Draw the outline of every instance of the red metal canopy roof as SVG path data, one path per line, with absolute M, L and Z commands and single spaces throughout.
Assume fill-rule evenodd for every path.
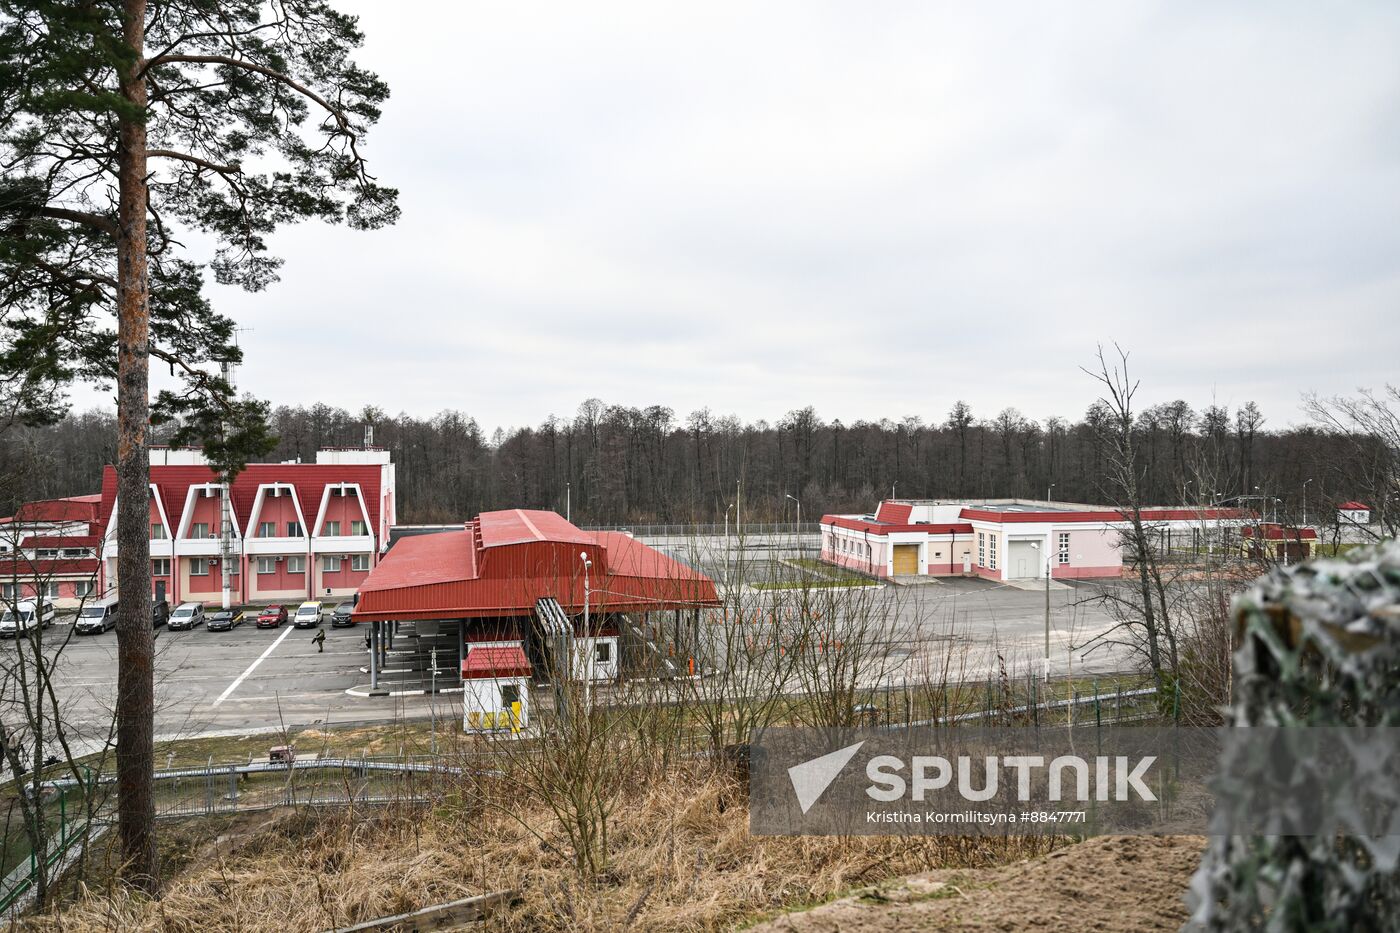
M 592 611 L 647 611 L 720 604 L 712 580 L 658 551 L 618 532 L 584 532 L 551 511 L 514 510 L 483 514 L 460 530 L 403 538 L 381 560 L 361 586 L 353 618 L 358 621 L 450 619 L 528 616 L 539 598 L 554 597 L 571 615 L 582 612 L 584 597 L 583 553 L 588 559 Z

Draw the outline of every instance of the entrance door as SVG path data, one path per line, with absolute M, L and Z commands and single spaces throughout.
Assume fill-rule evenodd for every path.
M 893 555 L 894 575 L 916 575 L 918 571 L 918 545 L 895 545 Z
M 1025 578 L 1033 575 L 1029 572 L 1026 559 L 1022 558 L 1018 558 L 1017 563 L 1017 567 L 1016 578 Z

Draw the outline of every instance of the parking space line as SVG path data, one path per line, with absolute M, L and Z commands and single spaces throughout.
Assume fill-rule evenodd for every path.
M 249 666 L 243 673 L 238 676 L 211 705 L 217 707 L 270 655 L 294 629 L 289 625 L 276 640 L 255 660 Z

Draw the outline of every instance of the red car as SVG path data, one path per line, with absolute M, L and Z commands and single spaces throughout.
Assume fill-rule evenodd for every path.
M 264 608 L 256 620 L 256 627 L 261 628 L 278 627 L 288 619 L 288 614 L 285 607 L 278 605 L 271 605 Z

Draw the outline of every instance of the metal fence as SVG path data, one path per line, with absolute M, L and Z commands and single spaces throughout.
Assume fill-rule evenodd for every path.
M 741 527 L 735 523 L 684 523 L 589 526 L 584 530 L 626 532 L 637 538 L 679 537 L 694 536 L 723 536 L 727 534 L 734 538 L 759 536 L 782 537 L 815 536 L 820 534 L 820 522 L 745 522 Z
M 154 807 L 157 818 L 170 819 L 254 811 L 290 806 L 325 806 L 419 804 L 437 800 L 464 771 L 430 756 L 362 758 L 314 758 L 285 763 L 251 759 L 158 771 L 154 775 Z M 44 859 L 50 877 L 56 877 L 88 845 L 106 831 L 113 818 L 115 773 L 95 774 L 81 782 L 66 777 L 43 782 L 45 796 L 58 802 L 59 812 L 54 834 L 48 839 Z M 0 881 L 0 916 L 24 909 L 39 875 L 38 855 L 31 854 Z M 84 807 L 74 806 L 80 818 L 67 819 L 67 798 L 91 793 L 93 816 L 88 822 Z

